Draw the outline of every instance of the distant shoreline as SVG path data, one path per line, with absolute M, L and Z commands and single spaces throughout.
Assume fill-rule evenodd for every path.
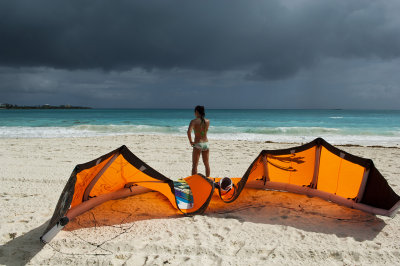
M 21 106 L 9 104 L 1 104 L 0 106 L 0 110 L 3 109 L 93 109 L 90 107 L 79 106 L 61 105 L 57 106 L 47 105 L 29 106 Z

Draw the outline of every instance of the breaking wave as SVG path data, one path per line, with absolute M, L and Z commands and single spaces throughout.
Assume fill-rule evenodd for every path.
M 334 144 L 384 145 L 385 146 L 398 146 L 400 142 L 400 130 L 394 130 L 378 131 L 373 128 L 365 129 L 347 128 L 307 127 L 245 127 L 223 126 L 211 126 L 209 130 L 209 139 L 216 139 L 239 140 L 303 143 L 311 140 L 317 137 L 322 137 Z M 96 125 L 84 124 L 66 127 L 42 127 L 4 126 L 0 127 L 0 138 L 56 138 L 79 137 L 109 136 L 116 135 L 167 135 L 186 136 L 187 126 L 164 126 L 142 125 Z

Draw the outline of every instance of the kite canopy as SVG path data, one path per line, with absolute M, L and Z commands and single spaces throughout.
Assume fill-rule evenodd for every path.
M 343 205 L 375 214 L 390 216 L 395 214 L 396 210 L 400 207 L 400 198 L 391 188 L 385 179 L 376 168 L 371 160 L 355 156 L 334 147 L 320 137 L 309 143 L 298 147 L 279 150 L 263 150 L 252 163 L 242 178 L 231 178 L 232 184 L 223 179 L 221 183 L 228 183 L 229 190 L 219 184 L 220 178 L 211 179 L 198 174 L 174 181 L 161 174 L 142 161 L 124 146 L 87 163 L 77 165 L 73 171 L 61 195 L 53 215 L 41 239 L 45 243 L 49 242 L 70 220 L 84 212 L 106 201 L 153 191 L 157 191 L 166 196 L 173 206 L 184 214 L 189 215 L 205 212 L 216 187 L 221 199 L 227 203 L 235 201 L 245 187 L 265 189 L 274 189 L 315 196 Z
M 171 180 L 158 172 L 137 157 L 124 145 L 119 148 L 109 153 L 87 163 L 77 165 L 73 171 L 63 191 L 62 192 L 54 213 L 41 239 L 44 242 L 49 242 L 54 235 L 65 225 L 72 219 L 84 212 L 106 201 L 148 192 L 153 191 L 157 191 L 165 195 L 174 207 L 184 214 L 193 214 L 202 213 L 206 209 L 214 191 L 214 182 L 210 179 L 198 174 L 176 181 Z
M 352 155 L 333 146 L 321 138 L 317 138 L 313 141 L 302 146 L 279 150 L 263 150 L 254 161 L 238 184 L 239 188 L 248 187 L 280 190 L 320 197 L 327 200 L 343 205 L 375 214 L 392 216 L 400 206 L 400 197 L 392 189 L 386 180 L 376 168 L 372 160 Z

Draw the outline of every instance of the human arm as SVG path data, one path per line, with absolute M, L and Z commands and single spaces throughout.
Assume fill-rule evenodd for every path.
M 193 120 L 192 120 L 189 125 L 187 132 L 187 135 L 191 146 L 195 145 L 194 144 L 194 142 L 192 140 L 191 132 L 193 129 Z

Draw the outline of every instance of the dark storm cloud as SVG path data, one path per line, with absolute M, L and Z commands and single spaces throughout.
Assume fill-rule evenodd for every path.
M 162 69 L 183 69 L 218 72 L 245 69 L 247 79 L 276 80 L 294 77 L 300 70 L 312 68 L 326 58 L 352 59 L 377 58 L 388 60 L 400 57 L 400 21 L 398 17 L 399 1 L 350 0 L 328 1 L 259 1 L 214 0 L 194 1 L 158 1 L 152 0 L 142 1 L 100 0 L 84 1 L 27 0 L 23 1 L 0 1 L 0 64 L 9 67 L 33 67 L 42 66 L 61 69 L 98 69 L 122 71 L 137 68 L 149 70 Z
M 156 69 L 150 72 L 140 68 L 123 71 L 113 71 L 103 72 L 95 69 L 83 70 L 68 70 L 40 67 L 28 67 L 18 68 L 0 67 L 0 101 L 22 105 L 49 104 L 59 105 L 66 104 L 114 108 L 192 108 L 200 103 L 208 108 L 326 108 L 397 109 L 400 97 L 398 68 L 400 70 L 400 58 L 389 62 L 382 59 L 369 60 L 363 59 L 352 60 L 331 58 L 322 60 L 317 66 L 302 70 L 295 76 L 288 79 L 271 81 L 246 79 L 247 71 L 235 70 L 222 72 L 187 70 L 182 69 L 166 70 Z

